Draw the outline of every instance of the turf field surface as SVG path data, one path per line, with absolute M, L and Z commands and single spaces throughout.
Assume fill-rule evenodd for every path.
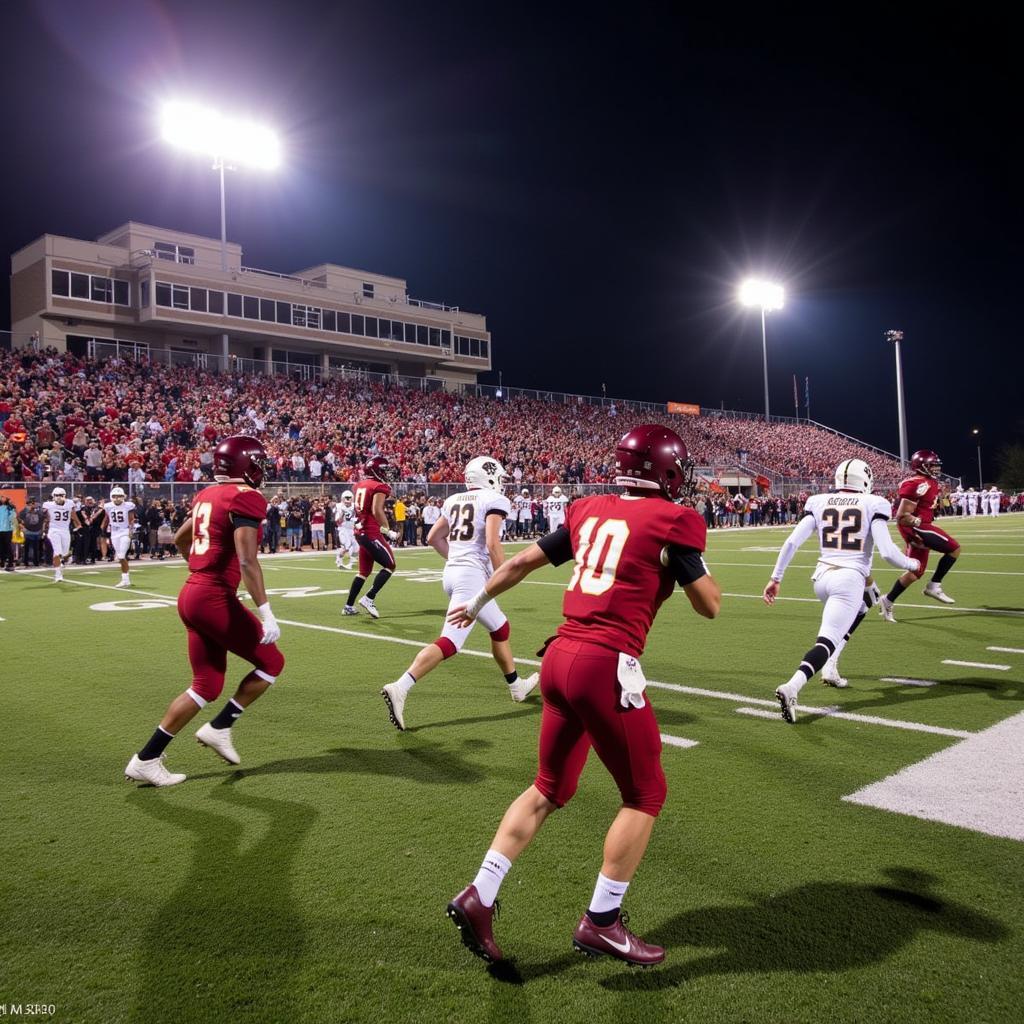
M 664 735 L 697 744 L 664 748 L 669 798 L 625 905 L 639 934 L 669 947 L 665 966 L 640 974 L 612 960 L 588 961 L 571 951 L 571 932 L 589 899 L 618 793 L 594 756 L 573 802 L 550 820 L 504 882 L 495 934 L 511 962 L 490 971 L 463 948 L 444 912 L 445 902 L 473 877 L 503 810 L 534 776 L 539 703 L 512 704 L 493 661 L 465 653 L 417 684 L 406 705 L 407 733 L 392 730 L 378 689 L 406 669 L 419 645 L 437 636 L 445 604 L 435 554 L 398 552 L 400 574 L 379 596 L 380 621 L 339 615 L 349 580 L 328 554 L 266 559 L 264 565 L 288 665 L 272 691 L 244 715 L 235 731 L 243 766 L 232 770 L 191 739 L 205 712 L 168 748 L 168 767 L 190 774 L 185 785 L 162 791 L 127 784 L 121 770 L 189 679 L 183 632 L 172 603 L 186 573 L 181 565 L 133 563 L 133 591 L 114 591 L 118 569 L 70 570 L 63 585 L 43 573 L 0 577 L 4 710 L 0 765 L 3 930 L 0 934 L 0 1005 L 53 1004 L 57 1021 L 844 1021 L 1019 1020 L 1024 998 L 1024 843 L 843 799 L 1024 713 L 1024 518 L 952 520 L 965 554 L 943 584 L 958 605 L 938 606 L 914 587 L 898 601 L 895 626 L 871 614 L 841 659 L 851 688 L 839 692 L 812 681 L 801 694 L 808 705 L 839 710 L 783 724 L 772 696 L 815 637 L 821 608 L 811 594 L 812 541 L 796 557 L 774 609 L 758 599 L 786 530 L 724 531 L 710 535 L 708 561 L 727 596 L 717 621 L 700 620 L 680 595 L 662 607 L 643 662 Z M 511 620 L 513 649 L 527 663 L 556 626 L 567 567 L 540 572 L 499 601 Z M 487 637 L 477 630 L 466 647 L 486 653 Z M 875 559 L 883 591 L 896 573 Z M 991 779 L 997 797 L 1015 782 Z

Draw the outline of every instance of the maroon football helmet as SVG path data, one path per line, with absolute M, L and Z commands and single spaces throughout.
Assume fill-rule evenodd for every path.
M 261 442 L 254 437 L 243 435 L 234 435 L 226 438 L 219 443 L 214 453 L 214 475 L 243 480 L 254 488 L 259 488 L 263 482 L 268 456 Z
M 669 500 L 676 500 L 690 489 L 693 480 L 694 464 L 688 456 L 686 445 L 674 431 L 659 425 L 642 425 L 632 429 L 621 438 L 615 451 L 616 483 L 624 486 L 659 490 Z
M 926 449 L 915 451 L 911 459 L 911 466 L 914 472 L 918 472 L 930 477 L 937 477 L 941 471 L 942 461 L 938 454 L 932 450 Z
M 389 483 L 395 480 L 398 474 L 397 468 L 386 455 L 376 455 L 367 460 L 364 468 L 367 476 L 382 483 Z

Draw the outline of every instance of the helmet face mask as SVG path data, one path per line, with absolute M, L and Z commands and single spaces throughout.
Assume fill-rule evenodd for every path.
M 63 503 L 66 497 L 66 491 L 62 488 L 58 487 L 53 489 L 51 498 L 59 504 Z
M 119 487 L 114 487 L 109 494 L 112 502 L 119 505 L 123 503 L 126 496 L 124 490 Z
M 347 490 L 342 493 L 341 499 L 343 503 L 347 504 L 351 504 L 354 499 L 353 492 Z
M 559 497 L 562 495 L 562 491 L 560 487 L 556 485 L 551 492 L 553 497 Z
M 382 483 L 390 483 L 396 480 L 398 475 L 398 470 L 390 461 L 388 457 L 383 455 L 375 455 L 366 462 L 365 469 L 367 476 Z

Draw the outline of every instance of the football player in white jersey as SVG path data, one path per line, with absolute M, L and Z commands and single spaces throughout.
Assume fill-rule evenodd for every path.
M 50 541 L 53 554 L 53 566 L 55 570 L 54 582 L 59 582 L 63 580 L 62 568 L 64 559 L 68 556 L 70 549 L 72 527 L 77 530 L 82 526 L 72 503 L 67 499 L 66 492 L 63 487 L 54 487 L 50 501 L 43 502 L 43 509 L 46 515 L 43 531 L 44 537 Z
M 990 489 L 989 494 L 990 510 L 989 514 L 993 516 L 999 516 L 1001 509 L 1001 505 L 1002 493 L 995 484 Z
M 809 497 L 802 518 L 784 543 L 762 597 L 769 606 L 775 602 L 786 568 L 800 546 L 817 530 L 821 553 L 812 579 L 816 596 L 825 604 L 816 644 L 806 653 L 792 677 L 775 691 L 785 721 L 795 724 L 798 693 L 816 672 L 823 670 L 823 683 L 839 687 L 848 685 L 838 672 L 838 657 L 844 645 L 880 594 L 870 578 L 874 546 L 888 563 L 904 571 L 916 572 L 921 568 L 917 559 L 909 558 L 896 547 L 887 529 L 892 509 L 886 498 L 872 494 L 873 473 L 863 460 L 851 459 L 838 465 L 835 475 L 836 492 Z
M 552 490 L 550 495 L 546 502 L 546 514 L 548 522 L 547 532 L 553 532 L 563 526 L 565 521 L 565 511 L 569 501 L 564 495 L 560 487 L 556 485 Z
M 134 513 L 135 506 L 133 502 L 126 499 L 125 491 L 119 486 L 115 486 L 110 493 L 110 501 L 103 503 L 102 507 L 105 514 L 105 521 L 102 527 L 109 530 L 115 557 L 119 560 L 121 572 L 121 580 L 116 588 L 126 588 L 131 586 L 127 554 L 131 540 L 131 534 L 135 520 Z
M 969 487 L 966 495 L 967 505 L 967 515 L 974 516 L 978 514 L 978 509 L 979 495 L 973 487 Z
M 465 471 L 466 490 L 446 498 L 440 516 L 426 540 L 446 561 L 442 585 L 450 599 L 449 608 L 465 603 L 479 592 L 493 572 L 505 560 L 500 538 L 502 523 L 511 511 L 510 501 L 499 491 L 505 472 L 495 458 L 481 456 L 469 461 Z M 473 627 L 454 627 L 446 620 L 440 637 L 422 649 L 404 674 L 381 690 L 392 724 L 404 731 L 404 704 L 410 691 L 417 681 L 444 661 L 458 653 Z M 490 634 L 492 655 L 504 675 L 511 699 L 521 703 L 537 685 L 537 672 L 525 680 L 518 677 L 509 641 L 510 627 L 506 617 L 492 601 L 478 618 Z
M 354 504 L 354 496 L 352 490 L 347 490 L 342 493 L 341 499 L 335 506 L 335 521 L 338 540 L 338 550 L 336 556 L 336 564 L 339 569 L 350 570 L 353 566 L 353 558 L 359 549 L 355 537 L 356 514 Z

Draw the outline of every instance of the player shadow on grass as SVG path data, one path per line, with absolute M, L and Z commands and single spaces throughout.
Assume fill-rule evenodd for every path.
M 875 690 L 876 696 L 865 696 L 859 700 L 849 700 L 837 705 L 842 712 L 876 711 L 905 704 L 918 704 L 961 695 L 965 692 L 978 691 L 986 693 L 992 700 L 1009 701 L 1024 701 L 1024 683 L 1010 679 L 1000 679 L 973 677 L 962 677 L 954 679 L 940 680 L 932 687 L 912 687 L 896 684 Z M 798 724 L 809 723 L 814 719 L 828 716 L 805 716 L 798 719 Z
M 414 726 L 406 726 L 404 732 L 412 734 L 429 729 L 440 728 L 448 728 L 463 725 L 468 725 L 511 720 L 522 717 L 537 716 L 540 712 L 541 708 L 539 700 L 531 700 L 525 706 L 499 714 L 474 716 L 454 719 L 443 719 Z
M 643 936 L 667 947 L 669 961 L 683 957 L 687 946 L 714 951 L 697 959 L 643 975 L 619 974 L 600 983 L 606 988 L 618 991 L 667 989 L 698 978 L 715 975 L 786 972 L 844 972 L 882 963 L 927 931 L 979 942 L 995 943 L 1007 940 L 1013 932 L 999 921 L 963 905 L 944 901 L 933 891 L 937 878 L 928 872 L 894 866 L 883 871 L 894 884 L 868 885 L 839 882 L 814 882 L 787 891 L 760 895 L 743 905 L 704 907 L 679 914 Z
M 295 979 L 301 969 L 305 944 L 304 923 L 292 894 L 291 874 L 302 843 L 319 815 L 313 807 L 302 803 L 247 795 L 233 788 L 215 788 L 210 795 L 237 813 L 218 814 L 175 803 L 148 790 L 135 790 L 127 800 L 134 809 L 193 838 L 189 870 L 147 925 L 137 954 L 138 995 L 131 1019 L 156 1024 L 163 1022 L 238 1020 L 254 1013 L 262 1019 L 285 1021 L 298 1019 Z M 254 822 L 260 831 L 254 841 L 250 833 Z

